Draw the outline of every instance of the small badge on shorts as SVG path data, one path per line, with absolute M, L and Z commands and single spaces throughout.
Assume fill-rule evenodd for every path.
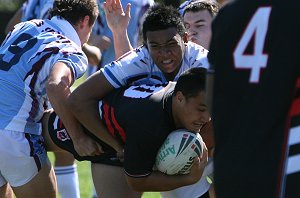
M 61 142 L 62 141 L 70 140 L 70 138 L 68 134 L 65 129 L 64 129 L 57 131 L 57 140 L 58 138 Z

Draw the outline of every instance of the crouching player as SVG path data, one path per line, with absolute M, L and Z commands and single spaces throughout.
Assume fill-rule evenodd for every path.
M 169 133 L 179 128 L 185 128 L 196 133 L 199 132 L 202 126 L 209 121 L 209 113 L 205 101 L 205 81 L 206 69 L 202 68 L 192 68 L 181 75 L 177 82 L 169 82 L 166 86 L 156 85 L 146 85 L 132 86 L 115 90 L 101 101 L 99 103 L 99 111 L 101 120 L 106 126 L 109 132 L 124 148 L 124 153 L 118 153 L 111 147 L 107 144 L 103 142 L 97 134 L 86 131 L 87 134 L 97 140 L 102 147 L 103 153 L 99 155 L 91 156 L 79 156 L 75 150 L 71 139 L 63 124 L 59 118 L 54 112 L 46 113 L 43 120 L 46 139 L 51 140 L 58 146 L 72 153 L 77 160 L 88 160 L 92 162 L 92 174 L 97 194 L 103 197 L 141 197 L 142 192 L 149 191 L 165 191 L 196 183 L 201 178 L 204 168 L 207 163 L 207 149 L 205 148 L 201 158 L 195 158 L 190 174 L 182 175 L 169 176 L 157 171 L 153 171 L 157 152 Z M 105 189 L 101 187 L 105 185 Z

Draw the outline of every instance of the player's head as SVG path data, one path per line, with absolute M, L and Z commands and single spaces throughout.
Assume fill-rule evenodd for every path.
M 96 0 L 55 0 L 54 3 L 53 7 L 50 11 L 51 18 L 53 16 L 59 16 L 63 18 L 73 25 L 73 26 L 77 32 L 82 43 L 83 44 L 87 41 L 90 35 L 91 30 L 98 15 L 98 6 Z
M 148 49 L 151 56 L 154 62 L 161 70 L 165 74 L 175 77 L 181 65 L 182 60 L 184 55 L 185 47 L 185 42 L 187 42 L 187 36 L 183 22 L 182 18 L 177 10 L 171 6 L 155 5 L 148 10 L 145 16 L 143 24 L 143 35 L 144 43 Z
M 206 106 L 205 94 L 206 68 L 192 68 L 182 73 L 177 82 L 174 90 L 172 104 L 172 108 L 174 120 L 177 127 L 182 128 L 186 128 L 192 131 L 199 132 L 201 128 L 205 123 L 209 121 L 210 117 L 207 105 Z
M 202 46 L 207 49 L 209 48 L 209 45 L 212 33 L 211 28 L 211 24 L 213 19 L 217 14 L 219 10 L 219 7 L 217 3 L 213 0 L 199 0 L 197 1 L 193 1 L 187 5 L 184 9 L 183 16 L 184 23 L 188 33 L 188 40 L 189 40 L 198 44 Z

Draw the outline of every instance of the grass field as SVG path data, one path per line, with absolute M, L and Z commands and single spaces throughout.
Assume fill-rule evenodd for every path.
M 84 161 L 80 162 L 76 162 L 77 164 L 77 168 L 79 176 L 81 198 L 92 198 L 92 181 L 90 169 L 90 162 Z M 148 192 L 143 194 L 142 198 L 161 198 L 161 197 L 160 193 L 154 192 Z M 49 152 L 48 155 L 53 165 L 54 157 L 53 153 Z

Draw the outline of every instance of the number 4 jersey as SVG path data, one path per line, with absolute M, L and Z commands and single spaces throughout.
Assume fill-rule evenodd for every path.
M 220 11 L 212 26 L 213 34 L 210 51 L 208 55 L 209 61 L 214 69 L 213 116 L 216 143 L 214 164 L 215 170 L 215 184 L 217 197 L 241 197 L 245 198 L 264 197 L 283 197 L 287 198 L 300 196 L 299 182 L 300 178 L 300 82 L 299 29 L 300 19 L 298 14 L 300 5 L 298 0 L 287 1 L 279 0 L 253 0 L 245 1 L 240 0 L 229 4 Z
M 62 62 L 68 65 L 73 72 L 74 79 L 82 76 L 86 69 L 87 59 L 81 49 L 81 43 L 75 30 L 69 22 L 54 16 L 51 20 L 34 20 L 18 24 L 7 36 L 0 49 L 0 129 L 4 129 L 9 130 L 37 134 L 41 134 L 40 121 L 46 106 L 48 100 L 47 98 L 45 84 L 53 66 L 57 62 Z

